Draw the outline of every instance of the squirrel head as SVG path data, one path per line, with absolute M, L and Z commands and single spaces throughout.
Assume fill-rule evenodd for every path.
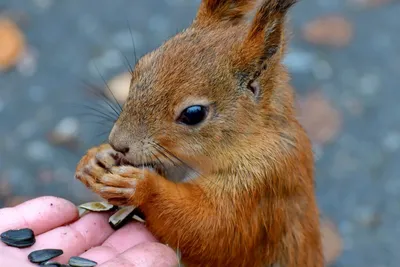
M 262 134 L 268 125 L 267 116 L 273 116 L 279 93 L 275 94 L 278 88 L 288 81 L 281 61 L 285 48 L 285 17 L 288 10 L 296 0 L 203 0 L 193 24 L 187 29 L 170 39 L 156 50 L 146 55 L 138 61 L 133 72 L 129 94 L 122 111 L 109 136 L 109 142 L 116 150 L 124 154 L 127 160 L 134 166 L 163 164 L 168 165 L 180 164 L 184 162 L 194 164 L 198 169 L 201 162 L 213 165 L 219 158 L 241 153 L 249 147 L 256 145 L 255 136 Z

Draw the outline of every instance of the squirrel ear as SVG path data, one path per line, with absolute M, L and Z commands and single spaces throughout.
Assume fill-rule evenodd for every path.
M 258 0 L 202 0 L 201 4 L 194 23 L 196 25 L 208 26 L 222 21 L 230 21 L 233 23 L 237 23 L 241 21 L 245 15 L 247 15 L 254 7 L 257 1 Z
M 248 34 L 244 41 L 240 46 L 238 53 L 237 52 L 238 58 L 237 64 L 242 67 L 247 68 L 250 66 L 257 68 L 253 72 L 259 73 L 262 69 L 266 68 L 266 61 L 279 52 L 283 50 L 285 42 L 285 20 L 286 14 L 290 7 L 295 4 L 297 0 L 264 0 L 260 6 L 253 20 Z

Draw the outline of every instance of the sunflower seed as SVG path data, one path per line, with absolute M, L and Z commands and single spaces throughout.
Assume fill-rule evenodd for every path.
M 123 207 L 121 208 L 114 214 L 109 218 L 109 223 L 114 230 L 116 230 L 120 228 L 133 217 L 133 213 L 136 207 L 132 206 L 127 206 L 129 207 Z
M 137 215 L 135 213 L 132 217 L 132 219 L 133 219 L 139 222 L 144 223 L 145 223 L 145 220 L 144 220 Z
M 85 215 L 90 212 L 89 210 L 78 207 L 79 216 L 80 218 L 84 216 Z
M 51 263 L 49 264 L 41 264 L 40 266 L 55 267 L 59 267 L 64 266 L 58 263 Z
M 80 257 L 71 257 L 68 263 L 71 267 L 92 267 L 97 265 L 97 262 L 87 259 Z
M 50 260 L 63 254 L 63 251 L 59 249 L 42 249 L 44 250 L 39 250 L 31 252 L 28 256 L 28 259 L 33 263 L 42 263 Z
M 10 246 L 14 247 L 23 248 L 31 246 L 36 242 L 34 234 L 32 230 L 27 228 L 23 228 L 25 229 L 14 230 L 10 230 L 3 233 L 2 233 L 0 237 L 1 241 Z
M 78 208 L 84 209 L 86 210 L 98 212 L 103 211 L 108 211 L 114 208 L 114 206 L 108 203 L 104 202 L 88 202 L 90 203 L 85 203 L 79 206 Z
M 137 221 L 144 223 L 145 223 L 145 216 L 143 212 L 138 208 L 137 207 L 134 211 L 132 218 Z

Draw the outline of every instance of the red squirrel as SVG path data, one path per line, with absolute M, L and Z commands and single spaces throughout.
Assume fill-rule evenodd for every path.
M 112 204 L 138 206 L 145 216 L 147 228 L 163 243 L 180 250 L 183 263 L 187 266 L 247 266 L 320 267 L 324 265 L 322 252 L 318 210 L 315 197 L 313 153 L 309 138 L 295 117 L 294 106 L 294 94 L 289 84 L 289 76 L 282 62 L 286 45 L 285 16 L 296 0 L 203 0 L 193 24 L 138 61 L 132 74 L 129 94 L 122 111 L 109 136 L 109 143 L 90 149 L 77 166 L 76 177 L 94 192 Z

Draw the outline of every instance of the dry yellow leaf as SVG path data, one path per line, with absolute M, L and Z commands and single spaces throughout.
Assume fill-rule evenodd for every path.
M 335 225 L 330 221 L 324 218 L 321 222 L 321 229 L 322 239 L 323 251 L 326 264 L 327 265 L 329 265 L 335 262 L 335 260 L 339 257 L 342 252 L 342 240 L 337 230 Z
M 20 30 L 18 26 L 12 21 L 8 19 L 4 18 L 0 18 L 0 71 L 4 71 L 12 67 L 16 64 L 25 48 L 25 42 L 23 34 Z
M 316 91 L 307 95 L 304 97 L 299 99 L 298 103 L 299 113 L 299 119 L 301 123 L 305 128 L 310 137 L 313 142 L 322 145 L 332 140 L 338 133 L 341 128 L 342 124 L 342 118 L 341 113 L 333 107 L 329 101 L 325 98 L 321 92 Z
M 111 79 L 108 83 L 108 88 L 105 89 L 105 95 L 112 100 L 117 99 L 118 103 L 123 104 L 126 100 L 128 96 L 132 76 L 130 72 L 126 72 L 121 74 L 120 74 Z
M 352 24 L 348 20 L 340 16 L 332 15 L 318 18 L 308 23 L 303 27 L 302 32 L 303 38 L 312 44 L 329 46 L 334 47 L 341 47 L 345 46 L 349 44 L 352 38 L 353 34 L 353 28 Z

